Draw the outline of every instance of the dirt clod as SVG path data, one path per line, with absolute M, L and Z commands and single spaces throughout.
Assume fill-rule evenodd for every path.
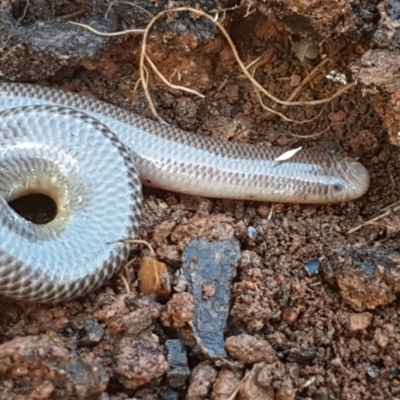
M 143 334 L 137 337 L 124 337 L 117 343 L 114 356 L 115 360 L 113 370 L 116 375 L 123 386 L 128 389 L 134 389 L 151 382 L 155 382 L 163 376 L 168 371 L 168 364 L 164 354 L 163 346 L 160 345 L 158 337 L 154 335 Z
M 102 366 L 98 362 L 82 358 L 73 351 L 68 348 L 61 338 L 54 334 L 50 335 L 29 336 L 22 338 L 16 338 L 0 346 L 0 366 L 1 386 L 8 387 L 7 383 L 2 381 L 13 380 L 13 384 L 9 391 L 17 396 L 22 393 L 30 398 L 48 399 L 51 395 L 61 398 L 76 398 L 83 399 L 90 395 L 99 394 L 104 391 L 108 383 L 108 376 Z
M 96 311 L 95 314 L 98 319 L 106 323 L 108 332 L 113 334 L 122 333 L 128 333 L 134 335 L 144 332 L 153 326 L 155 320 L 159 317 L 161 310 L 161 305 L 157 303 L 149 297 L 144 297 L 140 299 L 129 295 L 121 295 Z
M 183 327 L 192 321 L 194 313 L 195 307 L 195 301 L 192 294 L 185 292 L 179 293 L 173 295 L 171 299 L 166 305 L 162 311 L 160 320 L 164 326 L 169 327 L 178 328 Z
M 348 327 L 349 331 L 361 331 L 367 329 L 370 324 L 371 324 L 372 320 L 372 315 L 369 313 L 350 313 L 348 317 Z
M 205 361 L 196 366 L 193 370 L 186 398 L 189 400 L 198 400 L 207 399 L 208 395 L 211 390 L 213 384 L 217 377 L 217 371 L 209 362 Z
M 267 364 L 261 361 L 260 363 L 254 364 L 249 374 L 244 378 L 239 392 L 240 396 L 240 399 L 251 400 L 256 399 L 275 400 L 278 395 L 280 398 L 293 399 L 295 398 L 295 391 L 290 379 L 281 381 L 284 373 L 284 368 L 282 364 L 278 362 L 271 364 Z
M 219 372 L 213 387 L 212 398 L 216 400 L 228 400 L 239 387 L 243 374 L 239 371 L 235 371 L 227 369 L 223 369 Z
M 272 347 L 266 340 L 243 334 L 244 335 L 232 336 L 227 338 L 225 342 L 226 349 L 230 357 L 245 364 L 251 364 L 263 361 L 267 363 L 272 363 L 275 359 L 275 353 Z

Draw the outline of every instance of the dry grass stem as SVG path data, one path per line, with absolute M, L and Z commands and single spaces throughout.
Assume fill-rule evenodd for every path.
M 318 115 L 310 119 L 302 120 L 301 121 L 292 119 L 288 117 L 284 114 L 269 107 L 265 105 L 258 90 L 255 90 L 256 93 L 261 106 L 267 111 L 277 115 L 281 117 L 283 120 L 297 124 L 302 124 L 306 123 L 311 122 L 316 119 L 319 118 L 323 111 L 323 110 L 320 111 Z
M 359 230 L 363 227 L 367 225 L 376 224 L 376 222 L 382 219 L 391 215 L 391 214 L 400 210 L 400 201 L 397 201 L 384 208 L 374 215 L 368 220 L 364 222 L 349 230 L 348 233 L 349 234 L 353 233 Z
M 187 88 L 183 86 L 173 84 L 165 78 L 155 65 L 150 58 L 146 55 L 146 61 L 148 62 L 152 69 L 155 74 L 167 85 L 173 89 L 178 90 L 192 94 L 193 94 L 201 98 L 205 98 L 205 96 L 197 91 L 193 89 Z

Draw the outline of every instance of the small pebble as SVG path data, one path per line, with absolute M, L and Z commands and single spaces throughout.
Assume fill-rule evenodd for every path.
M 333 82 L 339 83 L 343 85 L 345 85 L 348 83 L 346 75 L 337 71 L 333 70 L 332 70 L 326 75 L 326 79 L 330 80 Z
M 290 351 L 287 357 L 288 362 L 292 362 L 300 364 L 304 364 L 312 362 L 315 358 L 316 358 L 318 349 L 314 346 L 309 346 L 311 347 L 295 349 L 297 348 L 295 348 Z
M 85 321 L 84 328 L 85 334 L 86 334 L 83 340 L 81 340 L 81 344 L 85 342 L 85 345 L 92 345 L 100 342 L 100 341 L 103 337 L 105 329 L 105 324 L 101 324 L 97 319 L 92 316 L 91 316 Z
M 372 321 L 372 314 L 370 313 L 367 312 L 363 313 L 349 313 L 348 318 L 347 329 L 352 332 L 364 330 L 368 328 Z
M 370 378 L 375 379 L 379 377 L 380 373 L 379 368 L 374 365 L 373 365 L 368 368 L 367 373 Z
M 317 275 L 320 271 L 322 266 L 320 261 L 317 259 L 313 259 L 309 261 L 308 261 L 306 265 L 304 267 L 308 275 L 309 276 L 311 277 Z
M 394 396 L 398 394 L 399 392 L 400 394 L 400 386 L 395 386 L 397 387 L 393 387 L 392 391 L 392 395 Z
M 372 260 L 366 259 L 362 261 L 361 269 L 364 273 L 368 275 L 372 275 L 374 271 L 374 265 Z
M 152 256 L 147 256 L 142 258 L 141 264 L 138 272 L 139 284 L 139 289 L 142 294 L 148 294 L 154 296 L 158 300 L 168 299 L 171 291 L 171 288 L 169 276 L 166 264 L 157 260 Z
M 389 379 L 393 379 L 398 377 L 398 372 L 399 372 L 397 367 L 395 366 L 391 366 L 389 370 L 389 374 L 388 374 Z
M 247 235 L 249 239 L 253 239 L 253 240 L 257 238 L 258 234 L 258 230 L 254 227 L 253 226 L 249 226 L 247 229 Z
M 170 388 L 165 388 L 167 389 L 162 390 L 159 394 L 161 400 L 179 400 L 179 393 L 176 391 Z

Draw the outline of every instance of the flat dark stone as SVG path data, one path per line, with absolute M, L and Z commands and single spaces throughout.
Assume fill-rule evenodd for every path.
M 183 344 L 181 340 L 177 339 L 171 339 L 166 341 L 165 345 L 167 349 L 167 356 L 169 367 L 169 371 L 167 372 L 167 376 L 168 382 L 171 388 L 178 389 L 185 387 L 186 381 L 191 374 L 191 372 L 188 366 L 188 361 L 186 351 Z
M 188 290 L 195 297 L 195 311 L 192 323 L 192 328 L 200 347 L 205 354 L 213 358 L 226 356 L 224 345 L 224 334 L 229 313 L 230 297 L 230 290 L 232 281 L 236 274 L 236 266 L 241 254 L 239 246 L 228 240 L 212 242 L 208 242 L 204 240 L 193 240 L 185 249 L 183 255 L 182 273 L 188 282 Z

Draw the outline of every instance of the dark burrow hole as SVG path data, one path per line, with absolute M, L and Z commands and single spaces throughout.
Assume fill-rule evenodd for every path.
M 14 200 L 9 203 L 10 207 L 22 217 L 27 220 L 33 223 L 38 224 L 45 224 L 51 221 L 56 217 L 57 213 L 57 206 L 53 199 L 47 195 L 41 194 L 29 194 Z

